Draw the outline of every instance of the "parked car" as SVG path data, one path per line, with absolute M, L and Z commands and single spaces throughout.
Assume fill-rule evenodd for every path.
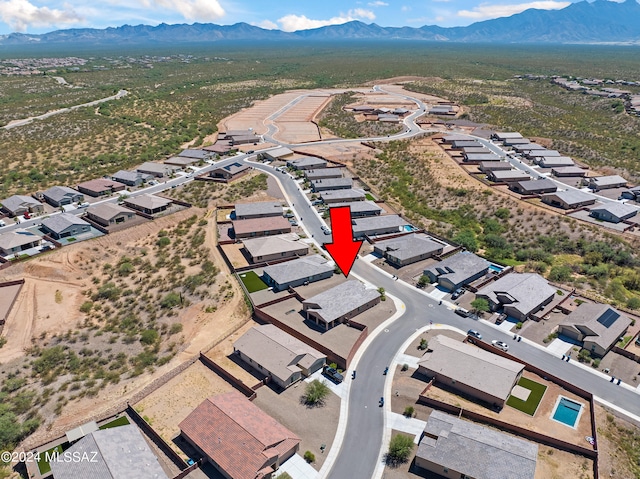
M 78 208 L 82 208 L 89 207 L 90 205 L 90 203 L 88 202 L 82 202 L 78 204 Z
M 505 352 L 507 352 L 509 348 L 509 347 L 505 342 L 498 340 L 493 340 L 492 343 L 493 346 Z
M 327 366 L 323 369 L 323 374 L 336 383 L 341 383 L 344 379 L 344 377 L 334 368 Z
M 482 339 L 482 335 L 478 331 L 471 329 L 469 331 L 468 329 L 467 335 L 469 336 L 477 339 L 480 340 Z
M 461 307 L 457 308 L 456 308 L 454 312 L 458 315 L 463 317 L 467 318 L 472 316 L 472 313 L 469 311 L 463 308 L 459 308 Z
M 6 223 L 2 220 L 0 220 L 0 227 L 2 227 L 6 226 Z
M 457 299 L 462 295 L 464 294 L 465 290 L 462 288 L 458 288 L 452 293 L 451 298 L 452 300 L 456 300 Z
M 384 404 L 384 397 L 380 397 L 379 402 L 379 407 L 382 407 Z
M 25 212 L 23 216 L 25 220 L 26 219 L 31 219 L 30 213 L 29 212 Z
M 289 219 L 289 221 L 292 227 L 293 226 L 298 226 L 298 222 L 294 219 Z

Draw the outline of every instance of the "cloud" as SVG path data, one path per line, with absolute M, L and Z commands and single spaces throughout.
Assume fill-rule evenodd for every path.
M 225 12 L 218 0 L 142 0 L 143 5 L 151 7 L 158 7 L 179 12 L 185 19 L 201 22 L 206 22 L 216 20 L 224 16 Z
M 412 10 L 412 7 L 410 6 L 405 6 L 407 5 L 401 7 L 401 9 L 402 12 L 407 12 Z
M 326 20 L 318 20 L 310 19 L 304 15 L 299 15 L 289 14 L 277 20 L 283 31 L 290 32 L 300 30 L 319 28 L 324 26 L 341 24 L 356 20 L 362 20 L 364 19 L 373 21 L 376 17 L 372 11 L 359 8 L 350 10 L 346 13 Z
M 255 25 L 264 29 L 273 30 L 278 29 L 278 25 L 270 20 L 264 20 Z
M 531 8 L 549 10 L 561 9 L 568 6 L 570 2 L 557 1 L 553 0 L 544 0 L 527 3 L 506 5 L 496 5 L 482 4 L 470 10 L 461 10 L 456 13 L 461 17 L 476 19 L 484 19 L 510 16 L 524 11 Z
M 379 7 L 388 6 L 389 4 L 385 2 L 378 0 L 371 2 L 368 3 L 369 6 L 375 7 Z
M 25 32 L 30 26 L 39 27 L 48 27 L 54 25 L 66 25 L 80 22 L 84 19 L 70 7 L 65 4 L 65 10 L 53 9 L 46 7 L 39 7 L 31 3 L 27 0 L 0 0 L 0 19 L 11 27 L 14 31 Z

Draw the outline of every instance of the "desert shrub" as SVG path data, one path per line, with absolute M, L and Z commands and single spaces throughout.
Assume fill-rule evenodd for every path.
M 397 465 L 406 462 L 409 458 L 412 452 L 414 444 L 412 438 L 408 436 L 400 434 L 393 436 L 390 442 L 388 451 L 386 457 L 386 462 L 391 465 Z
M 413 406 L 409 406 L 405 407 L 403 414 L 405 417 L 409 418 L 413 417 L 415 410 Z
M 302 397 L 302 402 L 309 406 L 316 406 L 324 404 L 325 399 L 329 395 L 330 391 L 329 387 L 324 381 L 320 381 L 316 379 L 309 383 L 305 386 L 305 391 Z
M 305 450 L 304 456 L 303 456 L 306 462 L 310 464 L 314 462 L 315 462 L 315 456 L 312 452 L 307 450 L 306 452 Z
M 140 342 L 143 344 L 147 345 L 151 345 L 155 343 L 158 339 L 159 335 L 157 331 L 153 329 L 148 329 L 144 331 L 143 331 L 140 336 Z
M 179 305 L 182 303 L 182 299 L 180 295 L 174 292 L 170 292 L 161 300 L 160 305 L 162 308 L 169 309 Z

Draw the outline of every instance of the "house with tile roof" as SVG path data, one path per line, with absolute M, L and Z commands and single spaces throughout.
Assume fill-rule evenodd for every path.
M 275 217 L 256 218 L 241 220 L 236 220 L 232 221 L 235 238 L 239 239 L 264 236 L 278 235 L 291 232 L 292 228 L 290 222 L 282 216 L 273 216 Z
M 415 465 L 440 477 L 486 479 L 535 479 L 538 454 L 538 445 L 490 428 L 476 424 L 434 409 L 428 419 L 416 453 Z
M 619 338 L 624 336 L 631 323 L 629 318 L 609 305 L 597 303 L 583 303 L 565 318 L 559 326 L 558 333 L 580 342 L 584 348 L 588 350 L 594 355 L 602 357 L 616 344 Z
M 303 310 L 307 318 L 327 330 L 356 316 L 378 304 L 381 300 L 381 295 L 377 290 L 366 288 L 364 284 L 357 280 L 349 280 L 303 301 Z
M 326 361 L 326 356 L 315 349 L 272 324 L 266 324 L 252 327 L 234 343 L 234 353 L 248 365 L 282 388 L 285 389 L 322 368 Z
M 521 321 L 527 319 L 530 315 L 540 311 L 543 307 L 551 302 L 555 296 L 557 289 L 548 284 L 546 279 L 536 273 L 511 273 L 502 277 L 479 290 L 476 294 L 476 298 L 483 298 L 487 300 L 492 311 L 502 309 L 504 313 Z
M 14 195 L 12 196 L 0 201 L 1 206 L 3 211 L 7 213 L 11 216 L 19 216 L 25 213 L 41 214 L 44 212 L 44 208 L 43 204 L 30 196 L 22 195 Z
M 69 447 L 64 454 L 60 453 L 59 460 L 50 460 L 51 469 L 54 479 L 168 479 L 158 460 L 136 425 L 130 424 L 91 432 Z M 86 460 L 64 460 L 64 458 L 86 458 Z
M 524 365 L 464 342 L 442 335 L 438 335 L 429 342 L 427 351 L 418 362 L 418 372 L 429 378 L 435 378 L 436 382 L 456 390 L 481 401 L 486 404 L 503 407 L 511 392 L 524 371 Z
M 263 271 L 263 278 L 266 284 L 273 287 L 274 291 L 279 291 L 300 286 L 332 277 L 334 273 L 334 267 L 330 265 L 326 259 L 319 255 L 312 255 L 312 256 L 300 258 L 294 260 L 276 264 L 265 267 Z
M 270 479 L 284 461 L 297 452 L 301 440 L 294 434 L 273 418 L 265 413 L 240 393 L 234 390 L 230 392 L 210 397 L 204 401 L 179 424 L 181 435 L 211 464 L 227 479 Z
M 286 234 L 243 239 L 242 241 L 244 249 L 251 259 L 252 263 L 260 263 L 307 255 L 309 248 L 308 244 L 302 242 L 296 233 L 286 233 Z

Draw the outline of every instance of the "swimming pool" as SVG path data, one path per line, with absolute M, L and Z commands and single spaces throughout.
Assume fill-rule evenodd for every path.
M 499 273 L 500 272 L 503 270 L 503 267 L 494 264 L 490 264 L 489 266 L 489 270 L 493 272 Z
M 560 396 L 558 399 L 555 410 L 553 414 L 552 419 L 574 428 L 579 418 L 582 411 L 582 405 L 565 397 Z

